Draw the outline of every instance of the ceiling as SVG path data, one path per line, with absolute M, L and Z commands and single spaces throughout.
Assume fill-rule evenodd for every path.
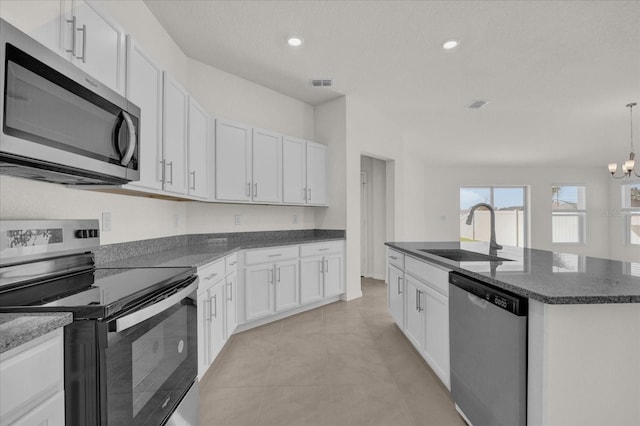
M 147 5 L 187 56 L 314 105 L 342 95 L 354 96 L 387 115 L 404 129 L 405 142 L 432 164 L 521 165 L 566 165 L 606 167 L 606 163 L 626 159 L 629 149 L 629 101 L 640 101 L 640 1 L 238 1 L 145 1 Z M 310 78 L 334 78 L 333 88 L 312 88 Z M 635 144 L 640 152 L 640 108 L 634 109 Z M 290 48 L 285 41 L 289 34 L 301 35 L 305 41 L 301 48 Z M 481 110 L 469 110 L 464 107 L 477 98 L 491 101 Z M 442 42 L 452 37 L 462 42 L 454 51 L 443 51 Z

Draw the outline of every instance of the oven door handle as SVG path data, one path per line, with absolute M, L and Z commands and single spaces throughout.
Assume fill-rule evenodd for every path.
M 173 295 L 159 302 L 118 319 L 114 320 L 116 324 L 115 331 L 120 332 L 138 324 L 166 310 L 179 302 L 193 292 L 197 290 L 198 284 L 197 280 L 191 284 Z

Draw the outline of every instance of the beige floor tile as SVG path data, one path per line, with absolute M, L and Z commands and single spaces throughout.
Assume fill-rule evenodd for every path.
M 200 424 L 210 426 L 252 426 L 256 424 L 260 407 L 264 397 L 265 389 L 261 387 L 253 387 L 249 388 L 214 388 L 209 391 L 200 389 Z
M 282 335 L 295 334 L 304 334 L 323 333 L 323 328 L 322 311 L 318 309 L 310 311 L 287 318 L 283 320 Z
M 370 384 L 375 385 L 385 383 L 395 383 L 383 360 L 375 350 L 365 351 L 359 354 L 354 354 L 349 351 L 333 351 L 329 348 L 329 361 L 331 380 L 332 384 Z
M 395 384 L 379 384 L 375 386 L 367 385 L 333 385 L 333 391 L 336 408 L 336 421 L 338 425 L 361 426 L 416 426 L 408 409 L 404 403 L 403 398 Z
M 273 360 L 273 355 L 269 356 L 262 354 L 243 354 L 238 356 L 234 356 L 230 353 L 226 353 L 222 359 L 215 361 L 211 368 L 212 370 L 207 374 L 212 376 L 208 379 L 214 382 L 216 387 L 249 387 L 264 386 Z
M 324 332 L 328 334 L 341 333 L 367 333 L 368 331 L 367 325 L 360 315 L 354 316 L 356 315 L 344 312 L 342 313 L 331 313 L 325 314 L 324 321 Z
M 299 355 L 277 354 L 272 365 L 267 381 L 267 385 L 272 386 L 288 386 L 311 385 L 329 385 L 331 382 L 329 371 L 328 359 L 326 354 L 318 355 Z
M 287 334 L 282 336 L 278 343 L 276 353 L 279 354 L 298 355 L 307 356 L 327 356 L 327 341 L 324 334 L 316 333 L 311 334 Z
M 332 426 L 336 424 L 334 420 L 334 407 L 330 386 L 293 386 L 291 387 L 282 387 L 268 388 L 259 415 L 258 426 Z

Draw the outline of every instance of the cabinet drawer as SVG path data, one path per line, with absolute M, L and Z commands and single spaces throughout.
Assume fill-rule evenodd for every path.
M 55 394 L 63 390 L 63 336 L 62 327 L 41 337 L 5 353 L 0 359 L 0 393 L 2 400 L 0 407 L 0 424 L 7 424 L 32 410 L 43 401 Z
M 344 243 L 343 241 L 334 241 L 332 242 L 322 243 L 306 244 L 300 246 L 300 256 L 305 257 L 318 255 L 322 255 L 332 253 L 338 253 L 343 251 Z
M 225 258 L 225 263 L 226 273 L 227 275 L 231 273 L 232 272 L 236 271 L 237 261 L 237 253 L 235 253 Z
M 206 265 L 198 269 L 198 275 L 200 280 L 199 285 L 199 291 L 205 290 L 209 288 L 214 284 L 224 278 L 225 274 L 225 260 L 221 259 L 211 264 Z
M 285 247 L 279 247 L 267 249 L 261 249 L 246 252 L 245 263 L 248 265 L 264 263 L 277 262 L 288 259 L 294 259 L 298 257 L 298 246 L 287 246 Z
M 448 287 L 449 270 L 438 267 L 412 257 L 407 256 L 405 260 L 405 271 L 415 277 L 428 284 L 445 295 L 448 295 L 449 285 Z
M 388 248 L 388 256 L 387 254 L 388 263 L 393 265 L 401 269 L 405 269 L 405 255 L 397 251 L 390 248 Z

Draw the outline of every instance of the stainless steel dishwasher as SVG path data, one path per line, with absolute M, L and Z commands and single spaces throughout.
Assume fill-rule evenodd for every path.
M 525 426 L 527 419 L 527 299 L 451 271 L 449 279 L 450 285 L 449 301 L 450 333 L 451 393 L 457 409 L 469 424 L 476 426 Z

